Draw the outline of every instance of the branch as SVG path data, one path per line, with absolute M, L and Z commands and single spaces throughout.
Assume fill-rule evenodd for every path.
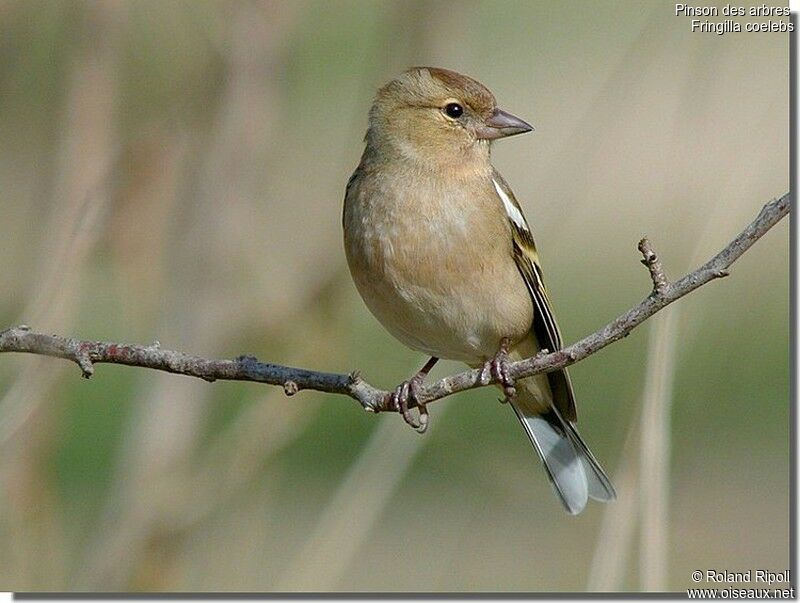
M 639 241 L 638 248 L 644 257 L 640 262 L 648 268 L 654 287 L 654 292 L 658 295 L 664 295 L 667 291 L 669 287 L 669 283 L 660 260 L 654 251 L 650 242 L 646 237 Z
M 376 412 L 390 410 L 390 392 L 376 388 L 361 378 L 357 372 L 346 374 L 326 373 L 261 362 L 250 356 L 241 356 L 233 360 L 208 359 L 179 352 L 161 349 L 158 342 L 148 346 L 80 340 L 35 332 L 23 325 L 0 332 L 0 352 L 20 352 L 57 357 L 76 362 L 86 379 L 93 374 L 95 363 L 112 363 L 153 369 L 200 378 L 208 381 L 223 380 L 249 381 L 281 386 L 289 397 L 304 389 L 346 395 L 358 401 L 366 411 Z M 639 249 L 643 256 L 642 262 L 649 270 L 653 286 L 652 292 L 638 304 L 601 329 L 563 349 L 551 352 L 544 350 L 535 356 L 509 364 L 511 378 L 518 379 L 563 368 L 582 360 L 627 335 L 648 318 L 666 306 L 711 281 L 728 275 L 728 268 L 790 211 L 790 192 L 781 197 L 766 204 L 752 223 L 715 256 L 696 270 L 673 282 L 667 279 L 660 260 L 647 239 L 640 240 Z M 444 378 L 421 389 L 417 401 L 425 404 L 462 391 L 496 383 L 497 379 L 481 380 L 481 369 L 474 369 Z

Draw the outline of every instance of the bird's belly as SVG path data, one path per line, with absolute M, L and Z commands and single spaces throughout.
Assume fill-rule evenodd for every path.
M 524 317 L 530 314 L 530 309 L 520 304 L 519 309 L 502 291 L 493 296 L 485 295 L 483 291 L 468 291 L 469 297 L 442 297 L 420 288 L 407 288 L 397 300 L 389 300 L 381 293 L 362 293 L 369 308 L 388 331 L 407 346 L 435 357 L 459 360 L 469 364 L 481 362 L 493 356 L 498 350 L 502 337 L 509 337 L 515 342 L 526 336 L 531 324 Z
M 373 228 L 357 240 L 346 240 L 347 255 L 356 286 L 369 309 L 391 334 L 410 347 L 436 357 L 459 360 L 469 363 L 481 362 L 495 354 L 503 336 L 517 342 L 528 333 L 532 322 L 532 302 L 511 254 L 510 240 L 489 229 L 463 228 L 459 222 L 418 223 L 412 227 L 395 220 L 384 228 Z

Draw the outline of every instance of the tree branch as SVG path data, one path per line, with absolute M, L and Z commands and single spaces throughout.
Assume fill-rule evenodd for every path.
M 390 392 L 376 388 L 361 378 L 357 372 L 346 374 L 326 373 L 261 362 L 250 356 L 241 356 L 233 360 L 208 359 L 179 352 L 161 349 L 158 342 L 148 346 L 80 340 L 35 332 L 23 324 L 0 332 L 0 352 L 20 352 L 57 357 L 75 362 L 87 378 L 93 374 L 95 363 L 109 363 L 148 368 L 205 379 L 209 381 L 222 380 L 250 381 L 282 386 L 289 397 L 303 389 L 346 395 L 358 401 L 365 410 L 375 412 L 391 410 L 389 399 Z M 640 240 L 639 249 L 643 256 L 642 262 L 649 270 L 653 286 L 652 292 L 638 304 L 601 329 L 563 349 L 551 352 L 544 350 L 534 357 L 511 363 L 508 369 L 512 377 L 518 379 L 563 368 L 583 359 L 627 335 L 648 318 L 666 306 L 711 281 L 728 275 L 728 268 L 790 211 L 790 192 L 781 197 L 766 204 L 755 219 L 721 251 L 698 269 L 673 282 L 667 279 L 660 260 L 647 239 Z M 423 388 L 418 396 L 419 402 L 425 404 L 459 392 L 487 385 L 497 380 L 481 381 L 481 369 L 474 369 L 444 378 Z

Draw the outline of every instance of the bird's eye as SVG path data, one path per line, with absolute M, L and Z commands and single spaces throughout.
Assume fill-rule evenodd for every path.
M 453 102 L 448 104 L 444 108 L 444 113 L 449 117 L 455 119 L 460 118 L 464 111 L 463 106 L 458 103 Z

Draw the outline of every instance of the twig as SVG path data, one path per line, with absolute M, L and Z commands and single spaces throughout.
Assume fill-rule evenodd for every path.
M 363 380 L 357 372 L 346 374 L 325 373 L 261 362 L 250 356 L 241 356 L 233 360 L 215 360 L 163 349 L 156 345 L 146 346 L 81 340 L 37 333 L 23 325 L 0 332 L 0 352 L 25 352 L 62 358 L 76 362 L 87 379 L 93 374 L 93 364 L 110 363 L 147 368 L 201 378 L 208 381 L 223 380 L 252 381 L 282 386 L 288 396 L 305 389 L 346 395 L 358 401 L 366 411 L 376 412 L 390 410 L 390 392 L 376 388 Z M 666 306 L 711 281 L 728 275 L 728 268 L 790 211 L 790 192 L 766 204 L 755 219 L 722 250 L 702 266 L 674 282 L 668 281 L 658 258 L 647 240 L 643 239 L 639 245 L 653 282 L 653 291 L 641 302 L 596 332 L 560 350 L 544 353 L 510 364 L 509 371 L 514 380 L 552 371 L 574 364 L 627 335 L 648 318 Z M 459 392 L 495 383 L 496 379 L 481 381 L 481 369 L 474 369 L 444 378 L 423 388 L 418 395 L 419 402 L 428 403 Z
M 639 241 L 638 248 L 643 256 L 641 263 L 647 267 L 650 273 L 654 288 L 654 292 L 658 295 L 666 295 L 669 286 L 669 282 L 665 273 L 660 259 L 654 251 L 650 242 L 646 237 Z

